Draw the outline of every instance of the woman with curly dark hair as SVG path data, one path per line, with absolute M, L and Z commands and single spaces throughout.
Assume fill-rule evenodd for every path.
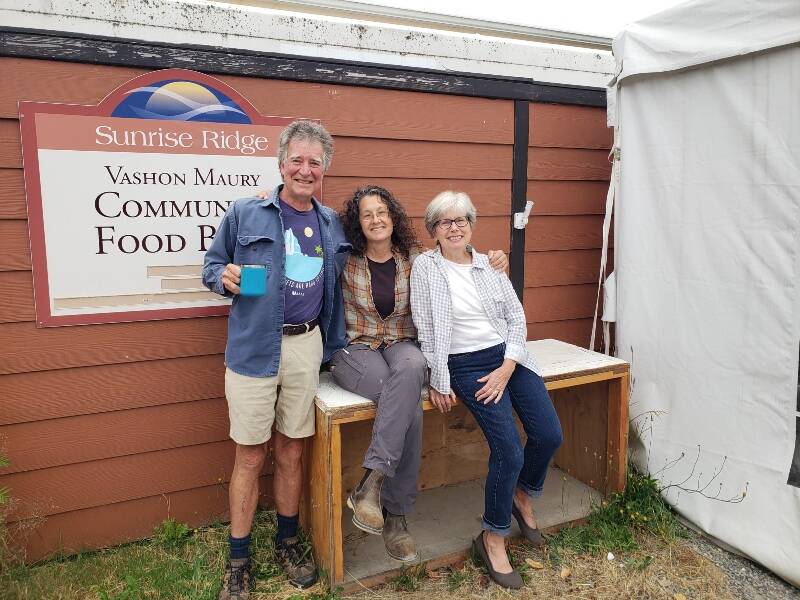
M 361 202 L 368 196 L 376 197 L 365 201 L 369 204 L 376 201 L 382 204 L 391 219 L 392 228 L 390 232 L 391 247 L 408 259 L 414 251 L 419 252 L 422 248 L 405 210 L 398 200 L 386 189 L 376 186 L 365 186 L 356 190 L 352 198 L 344 204 L 339 214 L 346 235 L 352 246 L 352 252 L 359 255 L 365 255 L 368 244 L 367 234 L 362 226 Z
M 389 191 L 376 185 L 358 188 L 342 208 L 339 216 L 352 248 L 341 275 L 348 346 L 334 354 L 330 364 L 333 378 L 342 388 L 374 401 L 377 406 L 372 438 L 363 463 L 366 471 L 363 479 L 348 499 L 355 525 L 368 533 L 382 534 L 388 555 L 398 560 L 413 561 L 417 556 L 414 541 L 408 532 L 405 517 L 412 507 L 417 494 L 417 483 L 421 457 L 422 422 L 421 393 L 426 376 L 427 364 L 416 343 L 416 333 L 411 316 L 409 283 L 412 262 L 422 249 L 405 210 Z
M 421 454 L 422 428 L 421 392 L 427 376 L 427 363 L 416 342 L 416 332 L 410 312 L 410 277 L 412 263 L 422 250 L 409 217 L 399 201 L 386 189 L 376 186 L 366 186 L 358 189 L 341 210 L 339 216 L 352 248 L 341 276 L 344 299 L 348 346 L 334 354 L 330 365 L 335 382 L 344 389 L 372 400 L 377 406 L 371 441 L 363 463 L 365 474 L 346 502 L 354 512 L 353 523 L 367 533 L 382 534 L 387 552 L 394 559 L 413 562 L 417 556 L 414 540 L 408 532 L 405 516 L 410 511 L 416 497 Z M 504 253 L 494 256 L 492 266 L 502 270 L 508 265 Z

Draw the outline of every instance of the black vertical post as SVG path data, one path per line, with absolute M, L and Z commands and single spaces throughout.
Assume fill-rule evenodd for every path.
M 529 130 L 529 102 L 525 100 L 514 100 L 514 133 L 511 202 L 512 216 L 510 225 L 511 229 L 510 261 L 510 280 L 521 303 L 523 299 L 524 277 L 525 229 L 515 229 L 513 225 L 513 213 L 524 212 L 527 198 L 527 173 Z

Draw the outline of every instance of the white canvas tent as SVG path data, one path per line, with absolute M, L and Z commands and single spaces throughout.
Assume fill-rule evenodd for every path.
M 797 471 L 798 393 L 798 344 L 800 340 L 800 4 L 797 0 L 694 0 L 632 25 L 613 41 L 618 73 L 610 88 L 609 116 L 616 129 L 617 160 L 614 175 L 617 344 L 619 355 L 632 363 L 631 414 L 635 460 L 661 481 L 666 499 L 691 522 L 795 584 L 800 585 L 800 486 Z

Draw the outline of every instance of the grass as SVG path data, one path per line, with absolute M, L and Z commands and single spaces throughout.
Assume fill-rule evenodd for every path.
M 660 496 L 657 483 L 654 479 L 636 472 L 633 467 L 629 467 L 626 487 L 624 491 L 595 507 L 589 517 L 586 525 L 563 529 L 548 540 L 549 558 L 556 563 L 561 562 L 562 555 L 567 551 L 578 554 L 585 553 L 596 555 L 637 550 L 639 546 L 636 534 L 642 532 L 668 543 L 685 536 L 685 530 L 676 520 L 672 512 Z
M 402 600 L 461 600 L 467 597 L 478 600 L 506 599 L 510 596 L 525 600 L 559 598 L 606 600 L 633 599 L 673 599 L 683 597 L 694 599 L 733 600 L 726 577 L 716 565 L 693 551 L 683 539 L 689 535 L 660 497 L 656 482 L 630 468 L 626 491 L 596 506 L 584 525 L 564 529 L 548 537 L 546 547 L 535 550 L 519 539 L 509 542 L 510 560 L 523 576 L 525 588 L 511 593 L 492 584 L 483 568 L 470 558 L 459 568 L 446 568 L 431 572 L 410 584 L 408 575 L 403 580 Z M 400 576 L 387 585 L 357 594 L 356 600 L 392 599 L 401 595 L 398 591 Z M 615 554 L 609 561 L 608 552 Z
M 408 567 L 403 567 L 400 574 L 392 580 L 389 585 L 396 591 L 414 592 L 420 588 L 420 584 L 427 576 L 427 572 L 425 564 L 421 564 Z
M 632 598 L 671 598 L 680 593 L 689 598 L 731 598 L 724 575 L 715 565 L 692 551 L 682 539 L 687 534 L 660 497 L 654 481 L 630 470 L 626 491 L 595 507 L 586 524 L 549 535 L 544 549 L 534 549 L 519 540 L 509 543 L 511 561 L 520 571 L 527 586 L 511 595 L 522 599 L 567 597 L 605 599 Z M 216 600 L 227 551 L 227 528 L 220 525 L 194 529 L 169 519 L 157 528 L 150 539 L 102 551 L 55 559 L 31 567 L 17 566 L 0 572 L 0 599 L 5 600 Z M 386 585 L 356 594 L 350 598 L 421 600 L 459 600 L 467 596 L 481 600 L 507 597 L 509 593 L 492 584 L 485 571 L 469 558 L 460 566 L 427 571 L 424 564 L 408 568 Z M 343 600 L 339 590 L 330 590 L 321 583 L 306 591 L 292 588 L 272 558 L 275 523 L 274 512 L 259 511 L 253 529 L 253 567 L 258 583 L 252 600 Z M 607 560 L 607 552 L 614 552 L 615 560 Z
M 194 529 L 173 520 L 167 520 L 158 527 L 150 539 L 105 550 L 54 559 L 32 566 L 14 565 L 0 572 L 0 600 L 124 600 L 167 599 L 216 600 L 227 555 L 227 527 L 220 525 Z M 284 575 L 272 559 L 275 524 L 274 512 L 260 511 L 256 516 L 253 531 L 253 569 L 258 581 L 253 600 L 271 599 L 282 600 L 294 599 L 335 600 L 337 596 L 328 592 L 321 584 L 301 593 L 287 583 Z

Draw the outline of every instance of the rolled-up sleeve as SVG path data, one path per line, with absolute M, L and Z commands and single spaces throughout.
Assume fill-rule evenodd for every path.
M 205 254 L 202 275 L 203 284 L 212 292 L 229 297 L 233 295 L 224 287 L 222 280 L 222 274 L 226 266 L 234 261 L 235 245 L 237 231 L 236 222 L 236 203 L 233 203 L 224 215 L 211 245 Z

